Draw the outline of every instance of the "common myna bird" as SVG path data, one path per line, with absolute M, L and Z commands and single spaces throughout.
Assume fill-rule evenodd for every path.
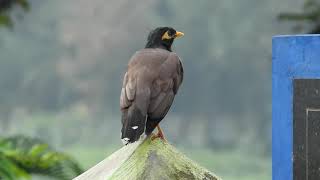
M 171 47 L 175 39 L 183 36 L 184 34 L 170 27 L 159 27 L 150 32 L 145 48 L 136 52 L 131 58 L 129 62 L 127 71 L 124 76 L 120 99 L 120 106 L 122 114 L 122 123 L 121 138 L 124 144 L 132 143 L 138 140 L 143 135 L 150 135 L 156 126 L 158 129 L 158 134 L 153 136 L 153 139 L 158 137 L 164 139 L 163 133 L 159 126 L 159 122 L 165 117 L 183 80 L 183 68 L 180 59 L 176 53 L 172 52 Z

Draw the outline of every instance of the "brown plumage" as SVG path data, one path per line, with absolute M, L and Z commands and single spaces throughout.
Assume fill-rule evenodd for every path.
M 120 105 L 122 113 L 122 133 L 121 138 L 125 144 L 131 143 L 139 139 L 142 134 L 150 135 L 160 121 L 164 118 L 172 104 L 175 94 L 176 94 L 183 79 L 183 68 L 180 60 L 177 54 L 171 51 L 171 46 L 174 39 L 183 35 L 183 33 L 178 32 L 172 28 L 168 27 L 161 27 L 152 31 L 149 35 L 146 48 L 136 52 L 129 61 L 127 72 L 125 74 L 120 99 Z

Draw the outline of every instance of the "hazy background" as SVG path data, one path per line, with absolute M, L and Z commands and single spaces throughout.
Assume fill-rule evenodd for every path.
M 159 26 L 170 26 L 185 33 L 184 37 L 174 42 L 174 49 L 181 57 L 185 72 L 184 81 L 169 113 L 161 123 L 168 141 L 200 164 L 227 180 L 266 180 L 271 178 L 271 39 L 272 35 L 292 33 L 293 23 L 277 21 L 278 13 L 290 11 L 300 11 L 304 0 L 270 0 L 266 1 L 246 0 L 204 0 L 200 1 L 186 0 L 138 0 L 134 1 L 104 0 L 56 0 L 52 1 L 30 0 L 30 11 L 24 13 L 20 8 L 13 9 L 14 27 L 0 29 L 0 135 L 4 136 L 22 134 L 43 139 L 57 148 L 68 152 L 78 159 L 85 169 L 92 166 L 122 146 L 120 139 L 120 120 L 119 99 L 122 80 L 129 59 L 134 52 L 144 47 L 149 31 Z

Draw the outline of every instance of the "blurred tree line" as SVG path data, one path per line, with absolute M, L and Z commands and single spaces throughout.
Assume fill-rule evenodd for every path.
M 27 0 L 0 0 L 0 25 L 3 25 L 8 27 L 12 27 L 12 17 L 10 15 L 11 11 L 10 10 L 15 7 L 17 6 L 25 10 L 28 10 L 29 8 L 29 4 Z
M 185 69 L 185 80 L 171 111 L 164 123 L 171 139 L 176 143 L 193 144 L 198 141 L 202 145 L 217 149 L 232 148 L 241 144 L 249 145 L 255 144 L 266 151 L 270 151 L 271 104 L 270 53 L 270 37 L 273 32 L 263 21 L 270 17 L 268 7 L 278 3 L 248 1 L 240 2 L 206 0 L 196 5 L 191 1 L 186 1 L 181 9 L 181 2 L 177 0 L 150 1 L 144 0 L 125 2 L 113 0 L 107 2 L 99 0 L 90 1 L 78 0 L 76 7 L 73 1 L 56 0 L 52 1 L 30 0 L 30 5 L 22 0 L 2 1 L 0 15 L 10 22 L 14 21 L 14 31 L 0 29 L 0 108 L 1 132 L 5 134 L 22 125 L 35 128 L 36 135 L 53 141 L 57 135 L 66 144 L 86 140 L 99 144 L 106 139 L 117 143 L 120 126 L 119 97 L 122 76 L 131 55 L 144 46 L 148 32 L 156 26 L 171 26 L 186 33 L 186 37 L 175 42 L 175 49 L 182 58 Z M 307 0 L 303 13 L 285 13 L 279 15 L 279 19 L 290 19 L 308 22 L 314 33 L 318 26 L 319 4 L 314 1 Z M 22 21 L 18 18 L 9 19 L 20 13 L 19 8 L 8 14 L 8 9 L 19 3 L 24 7 L 31 7 L 32 11 L 27 12 Z M 248 7 L 255 7 L 248 12 Z M 5 2 L 11 2 L 10 6 Z
M 305 0 L 301 12 L 287 12 L 281 13 L 278 17 L 279 20 L 284 21 L 292 21 L 296 23 L 294 30 L 296 32 L 302 32 L 312 34 L 320 34 L 320 1 L 318 0 Z

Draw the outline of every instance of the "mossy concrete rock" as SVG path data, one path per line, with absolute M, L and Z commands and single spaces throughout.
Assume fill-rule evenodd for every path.
M 160 139 L 151 140 L 149 137 L 146 140 L 125 146 L 113 154 L 103 161 L 76 178 L 73 180 L 105 180 L 109 179 L 114 180 L 182 180 L 184 179 L 189 180 L 222 180 L 215 175 L 202 167 L 201 167 L 178 151 L 174 147 Z

